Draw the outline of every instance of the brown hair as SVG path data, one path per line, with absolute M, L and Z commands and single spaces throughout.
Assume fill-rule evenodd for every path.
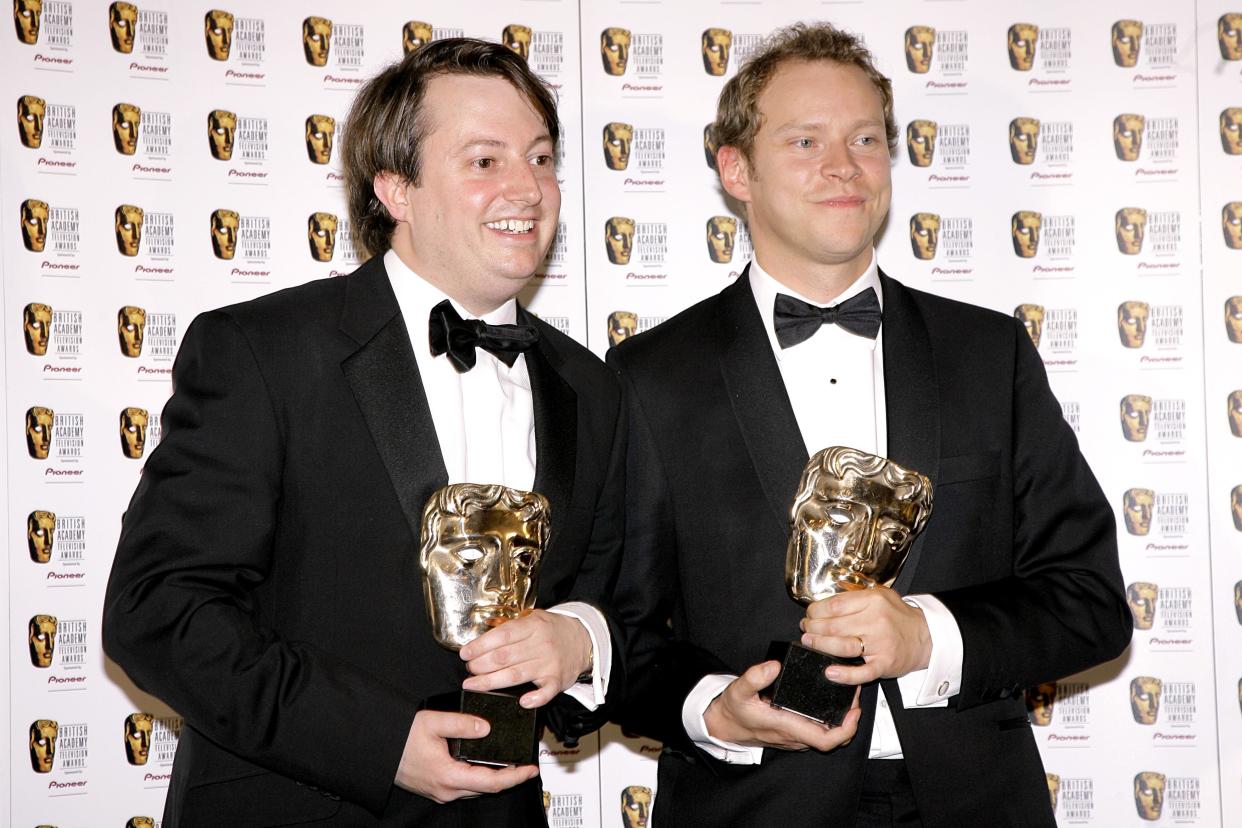
M 773 32 L 762 48 L 751 57 L 725 85 L 718 100 L 717 118 L 710 128 L 717 146 L 735 146 L 749 161 L 755 137 L 760 127 L 759 97 L 781 66 L 792 61 L 827 61 L 859 67 L 866 75 L 882 99 L 886 137 L 890 151 L 897 145 L 898 133 L 893 111 L 893 95 L 890 81 L 876 69 L 870 52 L 859 38 L 825 23 L 811 25 L 797 23 Z
M 380 72 L 359 90 L 344 126 L 341 147 L 348 205 L 355 242 L 366 254 L 375 255 L 388 249 L 396 223 L 373 192 L 374 177 L 388 171 L 417 186 L 420 175 L 422 143 L 432 125 L 427 123 L 421 107 L 430 81 L 439 76 L 454 74 L 502 78 L 522 94 L 545 123 L 554 145 L 559 141 L 560 129 L 554 93 L 548 84 L 531 71 L 521 57 L 501 44 L 470 38 L 449 38 L 426 44 Z

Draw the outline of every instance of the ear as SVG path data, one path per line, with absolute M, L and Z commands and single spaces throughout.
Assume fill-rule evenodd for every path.
M 394 221 L 399 223 L 408 221 L 409 203 L 406 191 L 408 183 L 395 173 L 385 171 L 377 174 L 373 180 L 373 193 L 385 207 Z
M 731 145 L 720 146 L 717 152 L 717 165 L 722 186 L 728 194 L 740 202 L 747 204 L 751 201 L 749 186 L 750 175 L 748 162 L 739 148 Z

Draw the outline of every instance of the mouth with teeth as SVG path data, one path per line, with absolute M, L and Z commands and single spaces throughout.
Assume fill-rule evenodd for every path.
M 502 219 L 502 220 L 486 223 L 485 226 L 491 229 L 510 235 L 520 235 L 532 232 L 535 224 L 534 220 L 508 219 Z

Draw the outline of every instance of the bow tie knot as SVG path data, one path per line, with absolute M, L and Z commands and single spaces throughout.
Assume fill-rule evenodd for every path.
M 519 324 L 492 325 L 477 319 L 463 320 L 448 300 L 444 300 L 432 308 L 429 325 L 430 350 L 434 357 L 445 353 L 459 374 L 468 371 L 476 364 L 477 347 L 487 351 L 510 367 L 514 365 L 519 354 L 531 348 L 538 340 L 538 330 L 531 325 Z
M 875 290 L 870 287 L 846 301 L 830 307 L 822 308 L 785 294 L 777 294 L 774 306 L 774 328 L 780 348 L 785 349 L 809 339 L 824 324 L 834 324 L 852 334 L 875 339 L 881 326 L 882 312 Z

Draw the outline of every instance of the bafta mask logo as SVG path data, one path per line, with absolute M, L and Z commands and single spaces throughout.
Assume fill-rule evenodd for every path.
M 1138 814 L 1144 821 L 1155 821 L 1161 818 L 1165 792 L 1166 778 L 1164 774 L 1156 772 L 1145 771 L 1135 775 L 1134 780 L 1134 799 Z
M 134 816 L 129 819 L 126 824 L 126 828 L 155 828 L 155 821 L 153 817 L 143 816 Z
M 17 99 L 17 118 L 19 130 L 19 137 L 23 146 L 33 149 L 39 149 L 41 145 L 46 111 L 46 102 L 43 98 L 32 95 L 23 95 Z
M 30 457 L 37 460 L 44 460 L 48 459 L 53 433 L 54 411 L 49 408 L 41 406 L 33 406 L 26 412 L 25 423 L 26 442 L 28 451 Z
M 1012 68 L 1019 71 L 1028 71 L 1033 68 L 1039 32 L 1038 26 L 1027 23 L 1015 23 L 1008 28 L 1007 42 L 1009 61 Z
M 497 625 L 530 612 L 535 605 L 539 565 L 550 534 L 550 508 L 544 496 L 499 485 L 455 484 L 441 488 L 429 499 L 423 511 L 420 554 L 425 599 L 435 640 L 443 647 L 455 651 Z
M 1162 679 L 1148 676 L 1141 676 L 1133 679 L 1130 684 L 1130 696 L 1131 712 L 1136 723 L 1146 725 L 1154 725 L 1158 717 L 1162 688 Z
M 49 217 L 49 207 L 46 201 L 35 199 L 27 199 L 21 203 L 21 220 L 23 244 L 28 251 L 39 253 L 44 251 L 46 243 Z
M 1242 295 L 1229 297 L 1226 301 L 1224 310 L 1226 333 L 1230 342 L 1242 344 Z
M 614 216 L 607 219 L 605 227 L 605 243 L 608 259 L 612 264 L 629 265 L 634 242 L 635 222 L 632 218 Z
M 52 309 L 49 305 L 41 303 L 30 303 L 23 309 L 23 331 L 26 348 L 29 354 L 36 356 L 46 356 L 51 329 L 52 319 Z
M 1229 249 L 1242 250 L 1242 201 L 1234 201 L 1225 204 L 1222 210 L 1222 227 L 1225 243 Z
M 115 149 L 119 153 L 125 155 L 134 155 L 137 148 L 141 118 L 141 109 L 133 104 L 125 103 L 117 103 L 112 110 L 112 131 Z
M 1125 19 L 1114 22 L 1111 31 L 1111 39 L 1113 58 L 1117 66 L 1125 68 L 1134 68 L 1137 64 L 1140 52 L 1143 33 L 1143 23 L 1136 20 Z
M 1031 723 L 1036 726 L 1045 727 L 1051 724 L 1057 691 L 1057 682 L 1048 682 L 1026 690 L 1026 702 Z
M 123 204 L 116 207 L 114 219 L 116 243 L 119 252 L 124 256 L 133 257 L 138 255 L 141 245 L 142 227 L 145 213 L 143 209 L 133 205 Z
M 308 218 L 308 238 L 311 256 L 317 262 L 327 262 L 333 259 L 338 222 L 337 216 L 327 212 L 314 212 Z
M 1124 161 L 1137 161 L 1140 155 L 1145 127 L 1145 116 L 1136 114 L 1120 114 L 1113 121 L 1113 141 L 1117 159 Z
M 637 333 L 638 319 L 637 314 L 627 311 L 614 311 L 608 315 L 608 337 L 610 346 L 615 346 Z
M 712 27 L 703 31 L 701 38 L 701 51 L 704 68 L 709 75 L 722 76 L 726 73 L 728 66 L 732 40 L 732 32 L 728 29 Z
M 235 211 L 227 209 L 217 209 L 212 212 L 210 222 L 210 229 L 213 252 L 216 257 L 223 260 L 233 260 L 235 253 L 240 220 L 239 214 Z
M 237 124 L 237 117 L 235 113 L 225 110 L 217 109 L 210 112 L 208 118 L 208 125 L 209 149 L 213 158 L 222 161 L 231 161 L 233 151 Z
M 1237 617 L 1239 624 L 1242 624 L 1242 581 L 1235 582 L 1234 593 L 1235 613 Z M 1240 699 L 1242 699 L 1242 694 L 1240 694 Z
M 32 665 L 37 668 L 49 668 L 52 663 L 58 626 L 58 621 L 55 616 L 44 614 L 38 614 L 31 618 L 28 625 L 28 639 L 29 653 Z
M 1219 119 L 1219 128 L 1223 151 L 1230 155 L 1242 155 L 1242 107 L 1230 107 L 1221 111 Z
M 1242 389 L 1231 391 L 1227 399 L 1229 424 L 1231 432 L 1235 437 L 1242 437 Z
M 502 32 L 501 41 L 504 46 L 525 60 L 529 58 L 530 49 L 532 40 L 532 31 L 530 27 L 520 24 L 510 24 L 505 26 Z
M 1149 306 L 1146 302 L 1138 301 L 1125 301 L 1118 306 L 1117 317 L 1117 326 L 1122 346 L 1129 348 L 1140 348 L 1144 345 L 1149 313 Z
M 1235 529 L 1242 533 L 1242 485 L 1234 487 L 1231 492 L 1231 512 Z
M 1126 595 L 1128 604 L 1132 613 L 1135 629 L 1144 631 L 1152 629 L 1154 622 L 1158 593 L 1158 587 L 1155 583 L 1143 582 L 1136 582 L 1128 585 Z
M 1015 318 L 1022 322 L 1034 346 L 1038 349 L 1041 339 L 1045 310 L 1040 304 L 1020 304 L 1015 308 L 1014 313 Z
M 45 719 L 38 719 L 31 724 L 29 730 L 29 751 L 32 768 L 36 773 L 46 774 L 52 771 L 54 764 L 59 726 L 57 721 Z
M 149 416 L 147 410 L 137 407 L 126 407 L 120 412 L 119 421 L 119 428 L 121 448 L 124 456 L 130 459 L 141 459 L 144 452 Z
M 124 740 L 126 757 L 130 765 L 141 766 L 147 763 L 149 756 L 153 719 L 153 714 L 136 712 L 127 716 L 124 722 Z
M 934 156 L 938 126 L 935 121 L 920 119 L 909 122 L 906 131 L 906 140 L 909 157 L 912 164 L 917 167 L 927 167 L 931 165 Z
M 717 154 L 719 147 L 715 139 L 713 130 L 714 124 L 710 123 L 705 125 L 703 132 L 703 145 L 707 166 L 714 172 L 718 171 L 717 160 Z
M 1233 12 L 1224 14 L 1219 18 L 1217 30 L 1218 34 L 1218 43 L 1222 58 L 1229 61 L 1242 60 L 1242 13 Z
M 605 125 L 602 138 L 603 144 L 604 159 L 608 169 L 618 171 L 627 169 L 631 151 L 633 132 L 632 125 L 620 122 L 611 122 Z
M 204 23 L 204 33 L 207 51 L 210 58 L 219 61 L 227 61 L 230 55 L 234 24 L 234 15 L 227 11 L 214 9 L 206 12 Z
M 109 7 L 109 27 L 112 46 L 119 53 L 130 54 L 133 48 L 136 32 L 138 10 L 134 4 L 127 2 L 113 2 Z
M 54 547 L 56 527 L 56 516 L 53 512 L 42 510 L 37 510 L 30 513 L 27 520 L 27 538 L 28 550 L 32 563 L 45 564 L 50 562 Z
M 1034 211 L 1024 210 L 1013 214 L 1011 218 L 1011 235 L 1014 253 L 1021 258 L 1033 258 L 1037 255 L 1042 221 L 1042 214 Z
M 935 257 L 938 243 L 938 238 L 940 227 L 940 216 L 934 213 L 920 212 L 911 216 L 909 224 L 909 232 L 913 253 L 916 258 L 922 260 L 930 260 Z
M 917 536 L 923 529 L 932 512 L 932 486 L 928 478 L 882 457 L 838 445 L 818 451 L 805 466 L 790 512 L 791 530 L 786 552 L 785 575 L 789 595 L 804 605 L 841 592 L 891 585 Z
M 1123 494 L 1123 515 L 1125 527 L 1128 533 L 1137 536 L 1145 536 L 1149 534 L 1154 508 L 1155 494 L 1153 490 L 1145 488 L 1130 488 Z
M 17 37 L 20 42 L 29 45 L 33 45 L 37 43 L 39 37 L 42 6 L 42 0 L 14 0 L 14 19 Z
M 617 27 L 610 27 L 603 30 L 600 37 L 600 50 L 604 70 L 608 75 L 620 76 L 625 74 L 628 64 L 628 58 L 631 42 L 631 33 L 628 29 Z
M 140 307 L 127 305 L 120 308 L 117 315 L 117 327 L 120 350 L 123 356 L 133 358 L 141 356 L 144 339 L 146 316 L 146 311 Z
M 623 828 L 647 828 L 648 824 L 652 800 L 652 791 L 648 786 L 631 785 L 623 789 L 621 793 L 621 811 L 623 819 Z
M 929 71 L 932 59 L 936 32 L 933 27 L 922 25 L 917 25 L 908 28 L 905 32 L 904 39 L 904 50 L 907 67 L 912 73 L 923 74 Z
M 1051 810 L 1055 813 L 1058 802 L 1059 791 L 1061 784 L 1061 779 L 1059 775 L 1052 773 L 1046 773 L 1046 782 L 1050 799 Z
M 410 20 L 403 25 L 402 34 L 403 53 L 407 55 L 430 43 L 433 37 L 433 26 L 429 23 L 416 20 Z
M 1141 252 L 1145 234 L 1145 226 L 1147 222 L 1147 212 L 1144 208 L 1126 207 L 1117 211 L 1115 218 L 1115 235 L 1119 251 L 1126 255 L 1136 255 Z
M 550 791 L 542 790 L 542 801 L 544 810 L 546 815 L 550 808 L 552 799 L 552 795 Z
M 310 161 L 317 164 L 328 164 L 331 158 L 336 120 L 330 116 L 319 114 L 313 114 L 307 117 L 305 124 L 305 142 Z
M 710 260 L 715 263 L 727 263 L 732 261 L 737 229 L 737 219 L 731 216 L 714 216 L 707 220 L 706 229 L 706 239 L 708 252 Z
M 303 46 L 305 59 L 310 66 L 322 67 L 327 64 L 332 34 L 332 21 L 326 18 L 315 16 L 309 16 L 303 20 Z
M 1037 119 L 1028 117 L 1020 117 L 1012 119 L 1009 126 L 1009 146 L 1012 160 L 1016 163 L 1022 165 L 1029 165 L 1033 163 L 1036 157 L 1041 122 Z
M 1123 397 L 1120 403 L 1120 416 L 1123 435 L 1127 441 L 1134 442 L 1146 441 L 1152 402 L 1151 397 L 1143 395 L 1132 394 Z

